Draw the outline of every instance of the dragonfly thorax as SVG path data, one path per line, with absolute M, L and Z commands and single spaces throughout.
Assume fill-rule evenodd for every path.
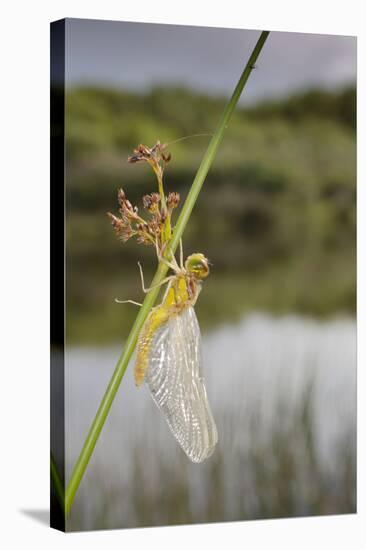
M 191 273 L 186 272 L 186 273 L 178 275 L 172 280 L 167 290 L 164 302 L 164 305 L 169 307 L 174 306 L 180 311 L 184 309 L 190 305 L 194 305 L 201 289 L 201 281 L 197 280 Z

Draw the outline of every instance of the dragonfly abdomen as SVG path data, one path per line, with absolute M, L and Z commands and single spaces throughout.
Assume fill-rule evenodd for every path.
M 162 304 L 152 309 L 145 323 L 139 338 L 137 348 L 137 356 L 134 374 L 136 386 L 140 386 L 144 380 L 148 364 L 152 341 L 154 336 L 159 328 L 169 320 L 169 318 L 184 310 L 190 304 L 186 279 L 183 277 L 177 277 L 168 289 L 167 294 Z
M 137 347 L 137 355 L 134 373 L 134 375 L 136 386 L 140 386 L 144 380 L 148 365 L 150 350 L 153 338 L 156 332 L 169 318 L 171 314 L 171 307 L 163 303 L 152 310 L 149 315 L 140 334 Z

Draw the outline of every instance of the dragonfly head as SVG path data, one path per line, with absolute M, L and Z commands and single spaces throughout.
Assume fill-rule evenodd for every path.
M 207 258 L 201 253 L 195 253 L 187 257 L 185 264 L 185 267 L 188 273 L 192 274 L 198 279 L 202 279 L 206 278 L 209 274 L 209 263 Z

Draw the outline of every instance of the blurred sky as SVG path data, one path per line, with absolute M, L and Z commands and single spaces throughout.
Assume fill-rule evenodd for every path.
M 66 79 L 68 85 L 93 84 L 143 91 L 154 85 L 181 85 L 208 93 L 224 95 L 230 94 L 259 35 L 259 31 L 122 22 L 74 19 L 67 19 L 66 32 Z M 249 80 L 242 102 L 254 102 L 263 98 L 284 96 L 291 92 L 317 86 L 331 88 L 356 81 L 356 38 L 347 36 L 272 32 L 263 49 L 256 69 Z

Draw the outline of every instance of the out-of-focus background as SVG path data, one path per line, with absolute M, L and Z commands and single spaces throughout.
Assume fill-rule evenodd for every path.
M 356 502 L 355 463 L 356 459 L 355 238 L 356 161 L 356 38 L 350 37 L 271 32 L 236 110 L 193 213 L 184 238 L 185 254 L 202 250 L 214 264 L 196 306 L 203 337 L 204 369 L 208 392 L 219 431 L 219 442 L 213 457 L 201 465 L 191 465 L 177 445 L 145 388 L 137 392 L 132 383 L 132 363 L 126 374 L 75 501 L 67 526 L 71 530 L 125 527 L 355 512 Z M 155 180 L 146 165 L 128 165 L 126 159 L 138 142 L 152 145 L 158 140 L 168 143 L 185 136 L 212 132 L 259 34 L 254 31 L 169 26 L 101 21 L 68 20 L 66 57 L 67 275 L 66 447 L 68 475 L 76 459 L 137 311 L 132 305 L 115 305 L 114 298 L 142 300 L 137 261 L 141 260 L 148 281 L 157 265 L 151 248 L 117 241 L 105 213 L 117 210 L 117 189 L 122 186 L 131 202 L 141 207 L 141 195 L 155 190 Z M 210 137 L 201 136 L 170 144 L 172 159 L 166 171 L 165 187 L 186 196 Z

